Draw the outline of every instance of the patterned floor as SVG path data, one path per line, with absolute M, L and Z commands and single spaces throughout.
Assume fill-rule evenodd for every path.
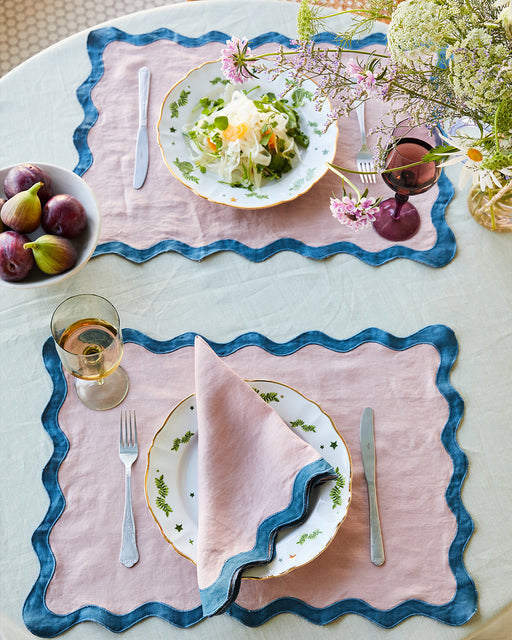
M 2 0 L 2 27 L 0 31 L 0 76 L 4 75 L 11 69 L 41 50 L 73 34 L 108 20 L 137 11 L 174 3 L 180 0 L 46 0 L 36 3 L 32 0 Z
M 138 11 L 186 0 L 43 0 L 37 3 L 32 0 L 1 0 L 3 24 L 0 30 L 0 77 L 28 58 L 51 45 L 73 34 L 114 18 Z M 332 8 L 344 6 L 350 8 L 356 4 L 364 4 L 364 0 L 316 0 L 320 3 Z

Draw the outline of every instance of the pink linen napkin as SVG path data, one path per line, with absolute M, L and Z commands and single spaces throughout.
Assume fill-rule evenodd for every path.
M 195 375 L 198 424 L 198 555 L 197 562 L 198 580 L 204 616 L 219 613 L 235 600 L 239 590 L 242 570 L 250 566 L 270 561 L 275 552 L 275 537 L 279 529 L 302 520 L 307 512 L 311 486 L 336 477 L 336 473 L 314 448 L 297 436 L 271 407 L 200 338 L 195 339 Z

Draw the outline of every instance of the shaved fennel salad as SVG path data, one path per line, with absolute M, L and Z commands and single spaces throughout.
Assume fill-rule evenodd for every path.
M 278 99 L 271 91 L 253 100 L 244 92 L 228 90 L 223 97 L 213 99 L 206 97 L 201 99 L 198 106 L 201 110 L 199 118 L 192 124 L 185 127 L 184 133 L 191 143 L 193 160 L 201 172 L 213 171 L 221 181 L 236 187 L 242 187 L 250 190 L 259 189 L 266 180 L 277 180 L 287 173 L 300 161 L 300 149 L 308 146 L 310 139 L 301 131 L 298 112 L 283 99 Z

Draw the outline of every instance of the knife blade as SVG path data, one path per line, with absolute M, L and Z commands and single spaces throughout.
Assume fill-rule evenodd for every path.
M 372 408 L 366 407 L 362 413 L 360 427 L 360 438 L 362 457 L 364 470 L 368 491 L 370 526 L 370 538 L 371 560 L 375 565 L 379 566 L 383 564 L 385 559 L 376 492 L 376 465 L 374 431 L 374 416 Z
M 149 160 L 149 145 L 147 123 L 147 111 L 149 94 L 150 72 L 148 68 L 143 67 L 139 69 L 138 77 L 139 79 L 139 125 L 137 137 L 135 156 L 135 163 L 133 183 L 133 187 L 137 189 L 141 188 L 146 178 Z

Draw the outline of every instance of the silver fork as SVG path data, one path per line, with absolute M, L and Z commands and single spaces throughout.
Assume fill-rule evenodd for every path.
M 361 139 L 361 147 L 356 157 L 357 170 L 363 172 L 373 172 L 375 169 L 374 160 L 372 154 L 366 144 L 365 113 L 365 102 L 361 101 L 356 108 L 356 112 L 360 129 Z M 369 173 L 360 174 L 360 178 L 363 183 L 376 183 L 376 178 L 375 174 Z
M 119 450 L 120 458 L 125 466 L 125 503 L 122 533 L 122 541 L 119 559 L 122 564 L 127 567 L 131 567 L 138 561 L 139 557 L 136 541 L 135 527 L 133 515 L 131 495 L 131 468 L 138 456 L 137 429 L 135 411 L 121 412 L 120 423 L 120 441 Z

